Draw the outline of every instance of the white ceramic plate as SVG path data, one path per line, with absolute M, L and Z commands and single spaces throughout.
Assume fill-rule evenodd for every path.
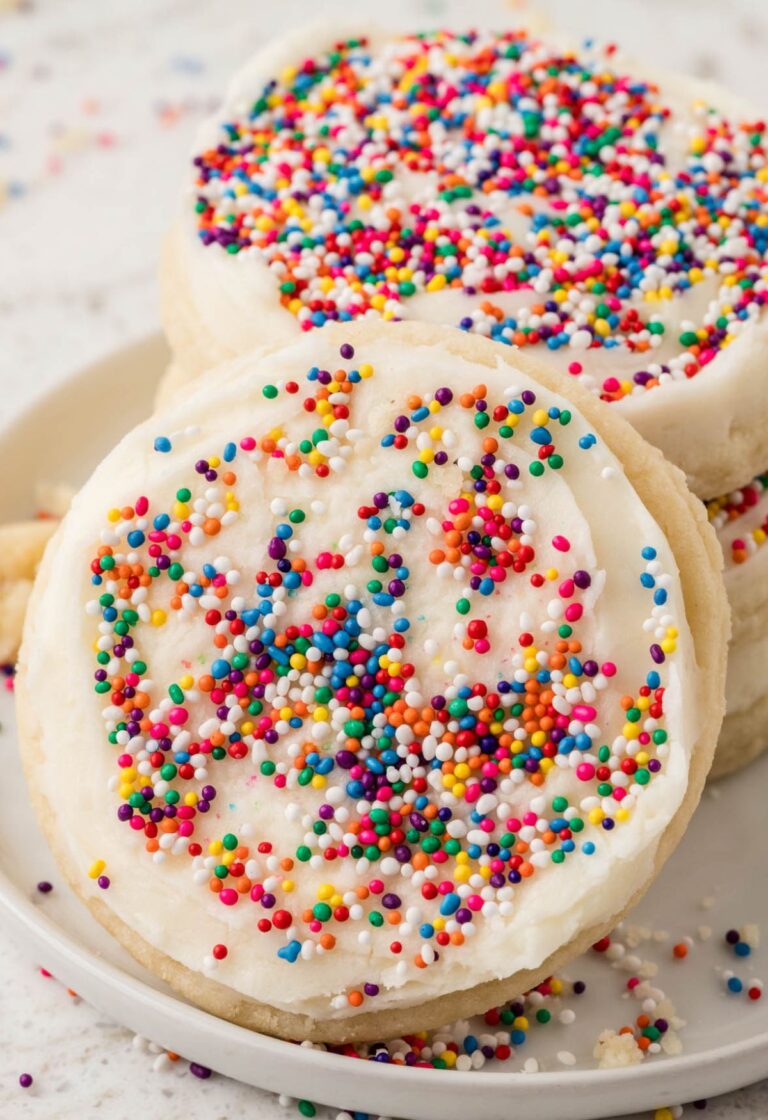
M 768 921 L 768 881 L 763 843 L 768 757 L 708 791 L 686 838 L 637 912 L 636 921 L 671 934 L 648 951 L 661 962 L 657 981 L 672 997 L 680 1015 L 689 1022 L 682 1032 L 684 1054 L 674 1057 L 658 1056 L 626 1070 L 595 1070 L 592 1049 L 600 1030 L 633 1021 L 639 1006 L 623 996 L 627 976 L 593 953 L 569 967 L 568 976 L 588 981 L 575 1026 L 550 1025 L 539 1033 L 535 1028 L 514 1061 L 476 1073 L 399 1068 L 327 1054 L 260 1036 L 189 1006 L 136 964 L 103 930 L 63 884 L 27 803 L 16 752 L 11 696 L 0 695 L 3 810 L 0 814 L 0 903 L 5 924 L 13 923 L 36 960 L 106 1014 L 171 1050 L 252 1085 L 345 1108 L 423 1120 L 497 1120 L 501 1116 L 525 1115 L 540 1120 L 589 1120 L 716 1095 L 768 1075 L 768 995 L 758 1003 L 726 992 L 721 970 L 729 967 L 745 979 L 758 975 L 768 950 L 757 950 L 746 962 L 738 961 L 722 943 L 728 927 Z M 79 484 L 117 438 L 150 411 L 154 387 L 168 357 L 163 342 L 155 336 L 78 373 L 41 400 L 0 437 L 0 461 L 10 465 L 17 489 L 0 493 L 0 520 L 28 516 L 34 506 L 33 487 L 39 479 Z M 671 945 L 688 933 L 696 941 L 684 962 L 673 961 Z M 519 1071 L 529 1053 L 537 1057 L 543 1071 L 529 1076 Z M 34 889 L 40 879 L 50 879 L 57 889 L 44 897 Z M 695 932 L 703 923 L 712 926 L 712 940 L 697 942 Z M 566 1070 L 556 1055 L 567 1049 L 577 1062 Z M 715 897 L 713 909 L 702 910 L 702 898 Z

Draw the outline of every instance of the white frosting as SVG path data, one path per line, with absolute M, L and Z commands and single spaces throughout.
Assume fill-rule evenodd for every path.
M 422 942 L 418 928 L 440 912 L 420 895 L 421 876 L 407 878 L 381 861 L 366 871 L 351 858 L 295 864 L 292 894 L 276 889 L 277 905 L 294 913 L 293 929 L 258 934 L 255 921 L 269 914 L 245 895 L 236 906 L 224 906 L 208 888 L 204 856 L 191 861 L 183 840 L 160 859 L 144 851 L 141 835 L 117 819 L 116 758 L 121 750 L 105 738 L 118 713 L 92 691 L 99 618 L 85 604 L 114 585 L 90 586 L 90 565 L 101 540 L 124 555 L 126 524 L 106 521 L 106 512 L 149 497 L 149 517 L 172 507 L 177 490 L 187 485 L 204 506 L 223 497 L 223 482 L 206 483 L 194 472 L 195 461 L 219 453 L 227 442 L 282 426 L 292 441 L 304 436 L 318 422 L 301 409 L 310 366 L 335 370 L 340 363 L 329 332 L 316 333 L 264 358 L 240 360 L 215 381 L 205 379 L 185 403 L 137 428 L 114 449 L 72 504 L 33 604 L 22 668 L 24 691 L 34 699 L 42 756 L 35 780 L 50 803 L 67 863 L 100 900 L 151 945 L 196 971 L 218 943 L 229 948 L 213 975 L 235 991 L 277 1007 L 328 1018 L 355 1014 L 343 993 L 370 980 L 382 988 L 363 1011 L 404 1006 L 537 966 L 580 930 L 611 919 L 652 873 L 657 844 L 685 795 L 690 751 L 699 731 L 694 657 L 675 561 L 664 536 L 637 496 L 614 455 L 600 439 L 585 450 L 578 443 L 591 429 L 578 412 L 566 428 L 551 422 L 564 467 L 533 479 L 527 413 L 515 438 L 501 443 L 499 457 L 520 467 L 519 481 L 501 479 L 503 502 L 531 507 L 523 538 L 537 550 L 531 571 L 511 576 L 488 599 L 472 594 L 470 618 L 486 618 L 492 650 L 484 655 L 462 647 L 465 620 L 453 608 L 468 576 L 425 559 L 443 541 L 438 520 L 462 487 L 462 469 L 452 461 L 417 480 L 411 470 L 415 441 L 404 451 L 380 446 L 416 384 L 424 394 L 446 385 L 458 394 L 481 381 L 488 385 L 489 409 L 532 387 L 539 407 L 570 407 L 500 359 L 492 371 L 436 348 L 404 346 L 393 336 L 367 343 L 344 368 L 370 362 L 375 375 L 356 386 L 349 401 L 351 434 L 342 432 L 329 477 L 320 481 L 309 467 L 290 474 L 282 461 L 239 451 L 234 462 L 240 513 L 217 534 L 180 550 L 185 572 L 199 574 L 206 561 L 240 574 L 234 593 L 254 603 L 254 574 L 273 565 L 265 550 L 279 520 L 274 501 L 308 512 L 294 537 L 316 580 L 313 586 L 285 599 L 279 626 L 308 617 L 310 605 L 352 584 L 365 604 L 371 571 L 364 523 L 355 513 L 375 492 L 408 489 L 427 509 L 394 544 L 411 571 L 402 611 L 411 621 L 405 653 L 416 667 L 407 691 L 421 704 L 461 679 L 494 682 L 521 670 L 520 631 L 530 630 L 539 650 L 553 650 L 563 602 L 556 592 L 561 579 L 579 568 L 592 573 L 592 585 L 576 597 L 586 609 L 575 629 L 587 655 L 617 663 L 616 676 L 579 677 L 577 685 L 598 710 L 593 749 L 558 756 L 542 788 L 506 777 L 493 797 L 505 807 L 488 810 L 495 821 L 532 810 L 550 820 L 552 796 L 565 795 L 587 822 L 562 866 L 543 852 L 533 877 L 505 890 L 495 916 L 476 915 L 465 946 L 440 949 L 441 961 L 422 969 L 411 963 Z M 253 881 L 270 875 L 268 857 L 254 854 L 259 840 L 270 839 L 276 856 L 294 856 L 322 802 L 331 801 L 354 818 L 361 806 L 344 792 L 345 772 L 335 768 L 324 791 L 301 785 L 279 791 L 258 769 L 256 758 L 290 762 L 291 747 L 307 741 L 306 729 L 284 732 L 274 748 L 257 741 L 243 761 L 211 762 L 184 790 L 212 783 L 219 792 L 207 816 L 198 815 L 193 839 L 204 844 L 231 831 L 251 849 Z M 607 742 L 616 761 L 638 751 L 623 735 L 622 695 L 635 695 L 653 665 L 647 649 L 675 621 L 678 649 L 661 667 L 669 741 L 652 751 L 664 764 L 643 788 L 627 778 L 629 818 L 609 832 L 586 820 L 591 806 L 617 810 L 619 802 L 595 795 L 596 782 L 579 782 L 574 769 Z M 168 716 L 167 686 L 187 672 L 206 672 L 214 657 L 231 658 L 239 643 L 217 651 L 196 602 L 176 612 L 168 604 L 176 584 L 165 576 L 154 582 L 140 611 L 168 611 L 164 627 L 140 622 L 132 633 L 150 679 L 140 686 L 151 696 L 151 719 Z M 374 874 L 400 896 L 403 925 L 374 930 L 365 919 L 325 925 L 337 937 L 336 949 L 288 964 L 276 951 L 292 939 L 318 941 L 297 916 L 315 901 L 317 885 L 331 882 L 342 896 Z M 433 420 L 454 434 L 450 459 L 476 461 L 481 437 L 468 410 L 454 402 Z M 193 686 L 184 698 L 195 738 L 215 709 Z M 473 806 L 442 788 L 439 772 L 433 795 L 470 829 Z M 666 605 L 652 609 L 652 592 L 638 582 L 648 566 L 669 595 Z M 325 548 L 348 557 L 341 571 L 318 571 L 313 558 Z M 112 886 L 102 892 L 86 873 L 94 860 L 103 860 Z M 302 387 L 266 403 L 261 388 L 292 379 Z M 376 607 L 372 624 L 388 634 L 396 613 Z M 561 574 L 537 590 L 528 576 L 551 567 Z M 154 437 L 165 434 L 174 446 L 169 455 L 152 450 Z M 436 882 L 453 875 L 452 857 L 435 872 Z M 571 542 L 567 554 L 551 545 L 555 533 Z M 401 957 L 388 951 L 394 936 L 404 943 Z M 646 545 L 658 554 L 649 565 L 639 554 Z M 597 844 L 593 856 L 581 851 L 585 841 Z M 561 711 L 579 702 L 575 689 Z M 639 727 L 658 726 L 645 715 Z
M 693 488 L 704 497 L 716 484 L 732 485 L 725 462 L 712 474 L 711 456 L 755 426 L 760 415 L 768 418 L 768 386 L 763 369 L 768 341 L 768 321 L 751 313 L 748 321 L 732 323 L 733 342 L 691 380 L 686 377 L 679 338 L 682 331 L 716 319 L 733 294 L 711 270 L 705 270 L 704 280 L 672 298 L 648 304 L 640 294 L 628 304 L 637 308 L 644 320 L 655 317 L 666 326 L 665 335 L 650 335 L 646 354 L 634 354 L 623 346 L 585 351 L 566 346 L 554 351 L 536 347 L 547 361 L 564 370 L 577 358 L 585 369 L 579 379 L 599 392 L 606 375 L 629 381 L 635 371 L 670 361 L 673 372 L 662 374 L 660 387 L 648 391 L 638 387 L 615 405 L 641 433 L 688 473 Z M 279 275 L 253 250 L 230 256 L 218 245 L 205 247 L 199 239 L 193 202 L 198 192 L 191 185 L 185 194 L 177 250 L 180 275 L 196 319 L 223 357 L 246 352 L 265 340 L 286 341 L 301 331 L 300 321 L 279 303 Z M 254 100 L 268 82 L 345 34 L 368 34 L 375 60 L 385 53 L 392 41 L 381 32 L 319 25 L 305 28 L 262 49 L 233 79 L 220 112 L 202 126 L 193 149 L 198 153 L 226 139 L 220 122 L 245 119 Z M 714 106 L 734 119 L 756 119 L 761 115 L 743 101 L 711 84 L 655 72 L 643 65 L 614 54 L 609 66 L 659 86 L 658 102 L 671 109 L 670 122 L 661 127 L 658 141 L 673 174 L 682 164 L 691 136 L 705 128 L 702 106 Z M 543 280 L 530 289 L 468 296 L 459 288 L 421 293 L 396 303 L 396 317 L 457 325 L 486 298 L 509 314 L 551 297 Z M 362 212 L 353 197 L 351 215 L 386 228 L 385 207 L 435 198 L 437 180 L 429 175 L 415 176 L 400 165 L 382 203 Z M 482 207 L 492 210 L 518 243 L 532 250 L 537 238 L 517 209 L 521 199 L 498 190 L 482 197 Z M 615 184 L 608 174 L 593 185 L 611 197 Z M 739 256 L 741 243 L 737 229 L 731 246 L 723 244 L 722 251 Z M 546 212 L 546 202 L 523 196 Z M 550 34 L 546 39 L 562 47 Z M 481 334 L 491 329 L 478 325 Z

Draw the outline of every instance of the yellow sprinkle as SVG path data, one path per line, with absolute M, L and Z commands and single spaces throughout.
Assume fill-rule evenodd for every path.
M 92 879 L 97 879 L 103 872 L 106 866 L 105 861 L 100 859 L 93 862 L 88 869 L 88 876 Z
M 164 625 L 167 620 L 167 616 L 165 611 L 159 608 L 151 611 L 151 622 L 153 626 L 160 627 Z

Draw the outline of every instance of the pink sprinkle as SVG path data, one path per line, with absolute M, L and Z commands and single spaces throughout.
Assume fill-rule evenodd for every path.
M 252 437 L 245 437 L 241 440 L 240 445 L 241 449 L 245 451 L 249 451 L 253 450 L 256 446 L 256 440 Z
M 568 622 L 574 622 L 579 620 L 583 614 L 583 606 L 579 603 L 572 603 L 565 609 L 565 617 Z
M 178 726 L 184 724 L 188 718 L 189 714 L 186 708 L 180 707 L 173 707 L 169 713 L 169 717 L 171 724 Z
M 571 546 L 569 540 L 561 535 L 558 535 L 553 538 L 552 543 L 555 549 L 562 552 L 568 552 Z
M 238 893 L 236 890 L 229 888 L 223 888 L 219 893 L 219 898 L 222 903 L 227 906 L 231 906 L 236 904 L 238 900 Z
M 595 767 L 590 763 L 585 762 L 578 765 L 576 769 L 576 774 L 579 780 L 584 781 L 589 781 L 593 779 L 595 775 Z
M 595 708 L 589 705 L 582 704 L 578 704 L 573 707 L 572 714 L 574 718 L 583 722 L 594 720 L 597 716 L 597 712 Z
M 604 663 L 601 668 L 602 673 L 607 677 L 611 677 L 615 675 L 616 671 L 616 667 L 614 663 L 609 661 Z

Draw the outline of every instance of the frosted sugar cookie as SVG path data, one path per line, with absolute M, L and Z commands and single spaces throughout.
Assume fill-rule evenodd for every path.
M 768 551 L 768 473 L 763 473 L 738 490 L 707 503 L 709 518 L 717 532 L 723 550 L 725 586 L 731 608 L 733 630 L 729 652 L 726 690 L 727 710 L 711 775 L 718 776 L 739 768 L 751 761 L 768 745 L 765 720 L 768 715 L 768 691 L 766 687 L 766 666 L 768 662 Z
M 136 429 L 108 456 L 79 495 L 46 553 L 29 611 L 17 683 L 24 761 L 33 801 L 64 871 L 100 921 L 140 960 L 194 1002 L 240 1024 L 287 1037 L 335 1041 L 388 1037 L 486 1008 L 529 987 L 605 933 L 646 888 L 678 840 L 700 795 L 722 718 L 728 620 L 715 534 L 675 468 L 593 397 L 514 351 L 443 326 L 354 324 L 306 334 L 287 346 L 247 356 L 202 380 L 188 399 Z
M 672 76 L 652 77 L 608 48 L 569 49 L 516 31 L 337 38 L 338 31 L 316 28 L 269 45 L 234 78 L 220 113 L 202 128 L 189 169 L 181 213 L 166 248 L 162 274 L 164 320 L 177 360 L 163 393 L 224 359 L 335 321 L 371 318 L 432 320 L 534 351 L 606 401 L 687 473 L 692 489 L 703 498 L 735 488 L 764 467 L 763 433 L 768 419 L 768 321 L 764 315 L 767 241 L 765 128 L 757 113 L 720 88 Z

